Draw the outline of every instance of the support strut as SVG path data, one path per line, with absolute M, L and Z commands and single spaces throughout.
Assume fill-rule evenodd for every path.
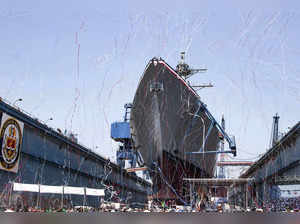
M 234 157 L 235 155 L 236 157 L 236 148 L 235 137 L 233 136 L 230 138 L 229 136 L 222 127 L 218 123 L 215 119 L 211 114 L 204 103 L 199 100 L 198 102 L 199 106 L 199 107 L 195 115 L 196 118 L 199 112 L 199 111 L 203 113 L 207 116 L 210 121 L 210 125 L 204 141 L 205 141 L 200 148 L 199 151 L 193 152 L 185 152 L 188 154 L 199 154 L 218 153 L 232 153 Z M 223 151 L 223 152 L 218 150 L 210 151 L 204 151 L 203 145 L 204 146 L 214 126 L 215 127 L 216 127 L 228 143 L 230 150 L 228 151 Z

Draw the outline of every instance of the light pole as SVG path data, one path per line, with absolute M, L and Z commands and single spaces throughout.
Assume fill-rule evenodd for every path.
M 45 124 L 48 124 L 46 123 L 53 120 L 54 119 L 51 117 L 45 121 Z
M 16 103 L 19 102 L 23 101 L 23 99 L 22 98 L 18 98 L 20 99 L 15 100 L 13 104 L 14 107 Z
M 46 122 L 51 121 L 54 119 L 51 117 L 47 120 L 46 121 Z

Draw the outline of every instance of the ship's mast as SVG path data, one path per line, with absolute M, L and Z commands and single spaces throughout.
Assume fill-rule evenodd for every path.
M 176 71 L 180 76 L 186 80 L 192 76 L 197 73 L 203 73 L 207 71 L 208 70 L 204 68 L 198 69 L 194 69 L 190 68 L 190 67 L 185 61 L 185 52 L 181 52 L 180 59 L 180 60 L 177 66 L 176 67 Z M 196 91 L 207 87 L 212 87 L 214 86 L 210 83 L 207 84 L 193 85 L 192 86 Z
M 202 72 L 200 73 L 202 73 L 207 71 L 208 70 L 203 68 L 199 69 L 191 69 L 189 65 L 185 63 L 185 52 L 181 52 L 180 60 L 178 65 L 176 67 L 176 71 L 182 78 L 187 79 L 194 75 L 194 74 Z

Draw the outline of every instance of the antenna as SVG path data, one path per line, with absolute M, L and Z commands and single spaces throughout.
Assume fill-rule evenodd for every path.
M 180 57 L 180 61 L 178 65 L 176 67 L 176 71 L 179 75 L 185 79 L 187 79 L 194 75 L 194 74 L 198 73 L 202 73 L 207 71 L 208 70 L 203 68 L 199 69 L 191 69 L 189 65 L 185 63 L 185 52 L 181 52 Z
M 176 67 L 176 71 L 180 76 L 186 80 L 192 76 L 197 73 L 202 73 L 207 71 L 208 70 L 203 68 L 199 69 L 191 69 L 189 65 L 185 63 L 185 52 L 181 52 L 180 55 L 180 59 L 179 63 Z M 201 89 L 209 87 L 213 87 L 214 86 L 210 83 L 206 84 L 196 85 L 191 85 L 191 87 L 195 88 L 195 91 L 201 90 Z M 190 85 L 189 81 L 188 84 Z
M 211 87 L 215 87 L 210 83 L 208 84 L 196 85 L 192 85 L 193 88 L 196 88 L 196 92 L 198 90 L 200 90 L 204 88 Z

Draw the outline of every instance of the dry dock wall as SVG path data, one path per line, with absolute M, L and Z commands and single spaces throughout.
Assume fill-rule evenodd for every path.
M 37 204 L 38 197 L 36 193 L 22 193 L 14 194 L 12 198 L 9 198 L 12 182 L 61 186 L 63 185 L 104 189 L 103 183 L 110 186 L 114 186 L 114 190 L 119 193 L 113 200 L 126 199 L 141 203 L 145 203 L 147 199 L 147 192 L 149 192 L 151 187 L 149 183 L 138 177 L 133 174 L 129 174 L 123 171 L 121 176 L 121 170 L 114 164 L 109 164 L 112 170 L 111 174 L 104 178 L 108 173 L 108 169 L 104 167 L 108 162 L 106 159 L 94 153 L 87 148 L 80 145 L 63 135 L 4 102 L 0 100 L 0 117 L 4 114 L 8 115 L 23 123 L 24 125 L 22 141 L 20 148 L 19 166 L 16 173 L 0 169 L 0 201 L 4 206 L 11 200 L 21 200 L 23 204 L 27 204 L 29 206 L 33 206 Z M 82 205 L 83 201 L 83 197 L 79 195 L 64 195 L 64 203 L 75 205 Z M 61 204 L 62 197 L 59 195 L 47 194 L 42 196 L 45 202 L 42 201 L 40 205 L 54 202 Z M 93 196 L 86 196 L 86 205 L 99 206 L 101 198 Z M 110 197 L 109 191 L 106 191 L 105 200 Z

